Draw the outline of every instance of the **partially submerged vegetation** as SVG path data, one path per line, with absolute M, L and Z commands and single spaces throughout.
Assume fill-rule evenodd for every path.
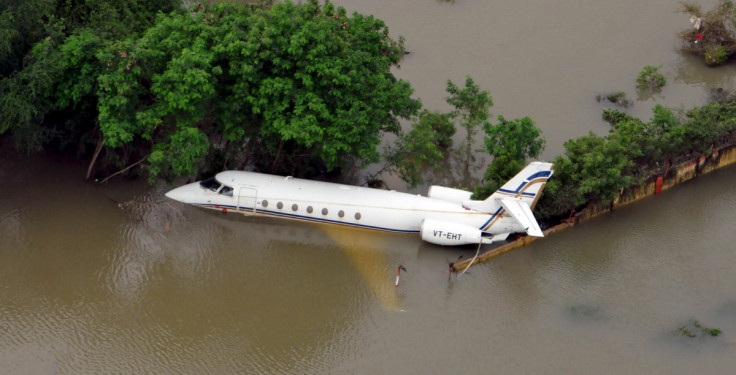
M 678 332 L 683 336 L 690 338 L 703 337 L 714 337 L 718 336 L 723 332 L 717 328 L 711 328 L 702 326 L 698 320 L 694 319 L 690 319 L 687 323 L 678 328 Z
M 736 8 L 731 0 L 721 0 L 713 9 L 706 12 L 702 11 L 700 5 L 690 2 L 683 3 L 679 11 L 690 16 L 691 27 L 680 32 L 679 36 L 682 42 L 681 48 L 685 51 L 702 57 L 705 64 L 714 66 L 726 63 L 736 52 Z
M 626 93 L 621 91 L 613 92 L 602 94 L 596 95 L 596 101 L 600 103 L 605 101 L 619 107 L 625 108 L 629 108 L 633 104 L 630 100 L 626 98 Z
M 612 124 L 611 132 L 606 137 L 592 134 L 565 142 L 565 153 L 555 159 L 555 175 L 548 183 L 537 208 L 541 218 L 565 218 L 564 212 L 571 214 L 589 203 L 606 204 L 612 202 L 630 188 L 643 183 L 651 177 L 666 175 L 669 170 L 685 162 L 710 153 L 719 148 L 736 143 L 736 102 L 714 103 L 680 113 L 657 104 L 653 109 L 652 119 L 647 122 L 630 116 L 616 109 L 604 110 L 604 118 Z
M 639 72 L 636 80 L 637 88 L 640 92 L 650 92 L 648 93 L 659 92 L 666 84 L 666 76 L 658 71 L 662 66 L 661 65 L 656 67 L 655 66 L 647 65 Z

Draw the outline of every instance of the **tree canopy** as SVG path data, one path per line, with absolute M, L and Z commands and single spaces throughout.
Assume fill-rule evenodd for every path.
M 545 141 L 541 136 L 541 131 L 529 117 L 509 121 L 502 116 L 498 116 L 499 123 L 495 125 L 488 123 L 484 124 L 483 129 L 486 135 L 484 139 L 485 149 L 493 158 L 484 175 L 483 184 L 475 187 L 474 199 L 484 199 L 501 187 L 504 183 L 518 173 L 525 166 L 527 158 L 536 158 L 545 147 Z
M 179 0 L 158 0 L 143 2 L 132 0 L 100 0 L 92 1 L 70 0 L 63 1 L 41 0 L 3 0 L 0 4 L 0 102 L 0 134 L 11 132 L 20 149 L 37 150 L 53 142 L 60 146 L 83 150 L 88 142 L 96 137 L 89 134 L 94 127 L 94 119 L 97 115 L 95 105 L 87 103 L 88 97 L 82 100 L 85 86 L 90 86 L 96 79 L 89 66 L 102 42 L 137 34 L 150 27 L 157 12 L 169 12 L 180 9 Z M 74 86 L 74 99 L 67 96 L 70 92 L 64 88 Z M 85 70 L 74 72 L 70 70 L 70 63 L 73 68 L 83 65 Z M 77 106 L 71 105 L 73 99 Z M 95 36 L 91 41 L 89 35 Z M 88 95 L 92 89 L 87 88 Z
M 482 127 L 487 121 L 490 115 L 489 111 L 493 104 L 492 98 L 488 92 L 480 88 L 470 76 L 466 76 L 465 84 L 463 88 L 448 80 L 446 90 L 449 95 L 446 99 L 447 103 L 455 108 L 450 114 L 451 118 L 458 119 L 460 124 L 466 131 L 466 157 L 465 170 L 469 170 L 472 154 L 472 144 L 478 128 Z
M 244 6 L 227 3 L 197 6 L 190 11 L 142 12 L 137 24 L 151 23 L 140 31 L 124 33 L 114 26 L 101 27 L 96 21 L 111 5 L 99 4 L 93 12 L 77 12 L 73 9 L 88 7 L 90 2 L 64 2 L 78 27 L 67 36 L 40 40 L 34 47 L 34 62 L 15 70 L 0 86 L 8 94 L 3 102 L 20 97 L 13 105 L 16 113 L 3 111 L 0 133 L 9 130 L 16 136 L 31 123 L 44 129 L 75 133 L 85 146 L 96 144 L 108 161 L 122 166 L 143 161 L 151 176 L 193 175 L 204 166 L 204 160 L 221 162 L 218 168 L 252 166 L 259 170 L 300 175 L 318 173 L 356 162 L 376 162 L 382 134 L 400 132 L 399 119 L 415 116 L 422 104 L 411 96 L 413 90 L 407 82 L 396 79 L 391 72 L 404 52 L 403 41 L 390 38 L 386 24 L 371 16 L 347 15 L 343 8 L 313 0 L 300 4 L 281 2 L 271 6 Z M 85 120 L 71 129 L 58 127 L 72 118 Z M 49 141 L 53 136 L 36 140 L 38 145 Z M 30 82 L 20 90 L 18 82 Z M 44 74 L 35 74 L 42 66 Z M 128 1 L 131 8 L 138 2 Z

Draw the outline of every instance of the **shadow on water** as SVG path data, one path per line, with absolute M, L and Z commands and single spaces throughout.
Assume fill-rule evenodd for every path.
M 569 306 L 564 309 L 565 314 L 572 322 L 580 324 L 605 323 L 610 319 L 606 311 L 605 307 L 597 303 L 577 303 Z

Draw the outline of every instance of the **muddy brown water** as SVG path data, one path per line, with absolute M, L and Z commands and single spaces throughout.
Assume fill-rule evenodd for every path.
M 0 163 L 0 374 L 154 373 L 159 374 L 255 374 L 625 373 L 675 374 L 731 373 L 736 365 L 736 284 L 734 280 L 736 261 L 736 167 L 723 169 L 500 257 L 452 277 L 445 273 L 449 259 L 473 256 L 475 248 L 445 248 L 421 242 L 417 237 L 327 228 L 304 224 L 225 215 L 178 204 L 162 196 L 171 186 L 119 179 L 105 186 L 83 181 L 84 164 L 53 158 L 4 158 Z M 512 2 L 447 3 L 411 1 L 337 1 L 339 5 L 386 20 L 394 34 L 405 36 L 410 52 L 397 75 L 410 81 L 427 107 L 443 110 L 445 79 L 461 82 L 468 73 L 494 96 L 493 112 L 510 118 L 531 115 L 549 141 L 545 159 L 560 153 L 563 141 L 592 131 L 605 134 L 595 93 L 617 88 L 636 98 L 632 80 L 643 65 L 661 65 L 671 81 L 661 95 L 636 102 L 631 112 L 646 119 L 653 103 L 687 107 L 705 102 L 709 88 L 732 86 L 733 68 L 707 69 L 691 58 L 676 53 L 674 33 L 687 25 L 687 16 L 673 12 L 678 3 L 669 1 L 601 3 L 570 1 L 536 5 Z M 695 319 L 701 326 L 723 330 L 718 337 L 687 337 L 678 331 Z M 396 266 L 408 268 L 395 288 Z

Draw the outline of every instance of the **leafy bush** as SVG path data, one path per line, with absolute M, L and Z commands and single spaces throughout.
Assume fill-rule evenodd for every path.
M 727 61 L 729 55 L 725 47 L 721 45 L 710 44 L 705 47 L 704 58 L 706 65 L 720 65 Z
M 661 65 L 656 67 L 647 65 L 640 71 L 636 80 L 637 84 L 637 89 L 641 91 L 645 91 L 654 92 L 660 91 L 666 84 L 667 78 L 658 70 L 662 67 Z
M 555 175 L 547 185 L 536 210 L 541 220 L 567 216 L 570 211 L 594 202 L 608 203 L 613 201 L 627 188 L 639 184 L 649 177 L 663 174 L 668 166 L 675 166 L 723 146 L 736 143 L 736 100 L 725 103 L 716 103 L 693 109 L 681 114 L 660 105 L 655 105 L 651 121 L 645 122 L 614 109 L 605 110 L 603 116 L 613 127 L 610 134 L 602 138 L 593 134 L 565 142 L 566 153 L 554 159 Z

